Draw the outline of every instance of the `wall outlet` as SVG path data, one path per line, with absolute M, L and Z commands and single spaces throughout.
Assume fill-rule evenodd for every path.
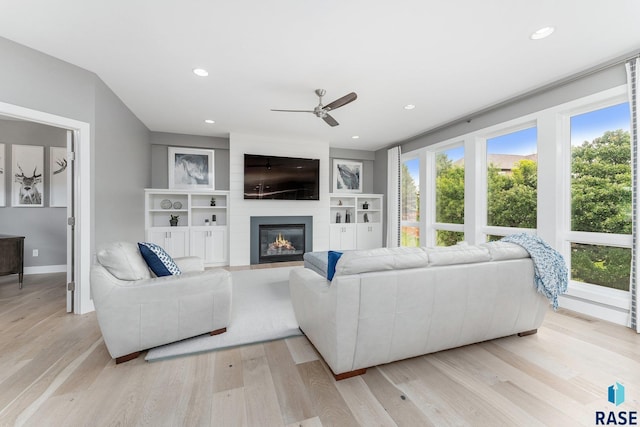
M 38 257 L 39 253 L 38 249 L 33 249 L 33 257 Z

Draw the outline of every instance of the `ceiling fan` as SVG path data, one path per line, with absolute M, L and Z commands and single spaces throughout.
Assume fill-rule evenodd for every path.
M 293 110 L 273 109 L 270 111 L 285 112 L 306 112 L 315 114 L 317 117 L 321 118 L 328 124 L 333 127 L 339 125 L 339 124 L 328 112 L 343 106 L 357 99 L 357 93 L 352 92 L 324 106 L 322 103 L 322 97 L 326 94 L 326 90 L 322 89 L 316 89 L 315 92 L 319 99 L 319 104 L 312 110 Z

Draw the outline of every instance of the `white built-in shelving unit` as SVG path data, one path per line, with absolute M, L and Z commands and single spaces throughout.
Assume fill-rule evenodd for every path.
M 347 250 L 352 249 L 370 249 L 382 247 L 383 199 L 383 194 L 353 194 L 331 193 L 330 198 L 330 245 L 331 249 Z
M 180 257 L 193 255 L 203 258 L 206 266 L 220 266 L 229 264 L 228 216 L 229 212 L 229 191 L 180 190 L 165 189 L 145 189 L 145 221 L 146 239 L 161 246 L 173 257 Z M 169 225 L 172 214 L 178 216 L 178 224 L 174 226 Z M 215 198 L 215 206 L 211 203 Z

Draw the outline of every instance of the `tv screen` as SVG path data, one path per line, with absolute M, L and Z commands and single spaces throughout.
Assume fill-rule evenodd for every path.
M 319 200 L 319 159 L 313 159 L 282 157 L 245 154 L 244 161 L 244 199 L 270 199 L 293 200 Z

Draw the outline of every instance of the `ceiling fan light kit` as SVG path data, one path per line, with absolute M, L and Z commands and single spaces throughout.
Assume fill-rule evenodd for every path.
M 357 99 L 357 93 L 352 92 L 326 105 L 326 106 L 322 104 L 322 97 L 326 94 L 326 90 L 322 89 L 316 89 L 315 92 L 319 99 L 319 104 L 312 110 L 293 110 L 273 109 L 270 111 L 285 112 L 302 112 L 313 113 L 317 117 L 321 118 L 328 124 L 333 127 L 340 125 L 328 112 L 334 110 L 350 103 Z

